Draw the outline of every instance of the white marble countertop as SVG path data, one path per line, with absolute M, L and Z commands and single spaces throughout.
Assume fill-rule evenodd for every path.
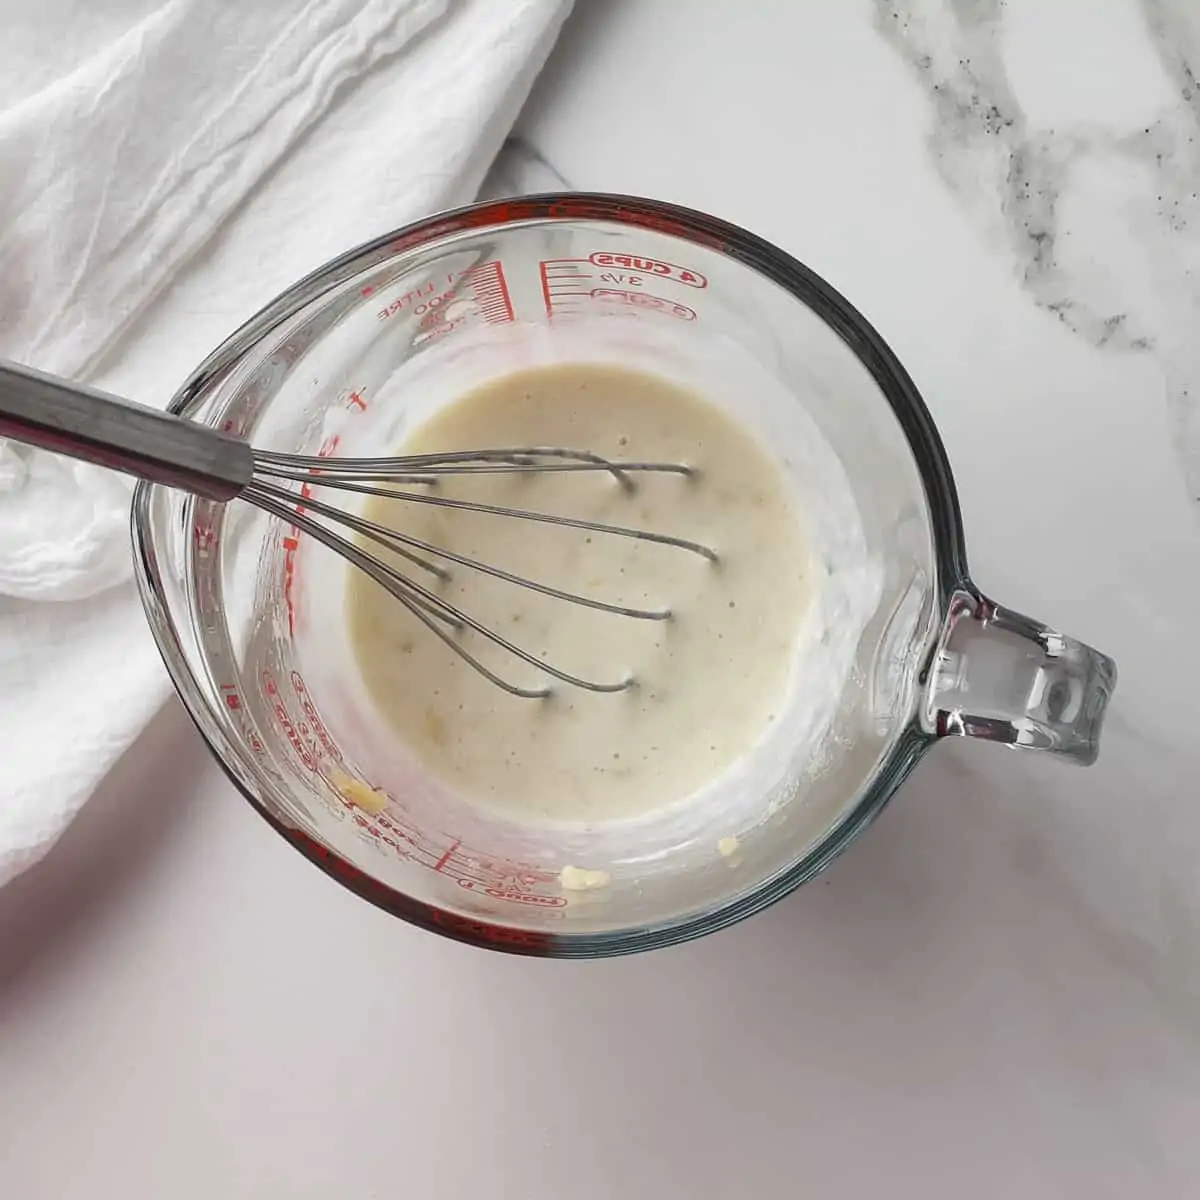
M 1187 0 L 848 0 L 843 5 L 792 0 L 582 0 L 521 123 L 502 182 L 642 193 L 706 209 L 772 239 L 822 273 L 865 312 L 906 363 L 940 426 L 958 477 L 974 574 L 991 595 L 1114 654 L 1122 672 L 1099 764 L 1088 772 L 974 743 L 938 746 L 871 831 L 823 877 L 762 916 L 698 943 L 632 959 L 580 964 L 508 959 L 444 942 L 370 909 L 289 852 L 231 790 L 175 707 L 159 719 L 46 862 L 0 894 L 0 1194 L 22 1200 L 459 1197 L 811 1196 L 1181 1198 L 1200 1194 L 1200 636 L 1200 275 L 1200 20 Z

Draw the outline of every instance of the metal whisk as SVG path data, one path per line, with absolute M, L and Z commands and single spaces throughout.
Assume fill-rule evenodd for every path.
M 585 679 L 560 669 L 508 639 L 318 519 L 346 529 L 394 553 L 438 581 L 449 579 L 448 562 L 557 599 L 634 619 L 661 621 L 671 618 L 670 610 L 626 607 L 546 585 L 367 520 L 287 486 L 304 484 L 555 525 L 661 544 L 717 561 L 716 551 L 696 542 L 659 533 L 546 513 L 450 498 L 430 491 L 444 477 L 484 473 L 537 472 L 608 472 L 625 489 L 633 489 L 632 474 L 650 472 L 692 476 L 693 468 L 679 463 L 614 461 L 586 451 L 552 447 L 520 447 L 379 458 L 312 457 L 255 450 L 247 441 L 178 416 L 168 414 L 0 359 L 0 435 L 221 502 L 241 499 L 307 533 L 371 576 L 460 657 L 496 685 L 519 697 L 540 698 L 550 695 L 550 687 L 520 687 L 487 667 L 461 643 L 467 629 L 561 682 L 596 692 L 618 692 L 633 686 L 634 678 L 611 682 Z

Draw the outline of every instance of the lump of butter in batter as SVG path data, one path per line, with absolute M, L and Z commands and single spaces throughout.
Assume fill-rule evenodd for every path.
M 582 868 L 571 865 L 565 865 L 559 873 L 560 886 L 565 890 L 572 891 L 585 891 L 603 888 L 609 884 L 611 877 L 607 871 L 600 869 L 592 869 Z
M 337 781 L 334 785 L 343 797 L 362 811 L 372 815 L 377 815 L 387 810 L 388 800 L 386 794 L 357 779 L 346 776 Z

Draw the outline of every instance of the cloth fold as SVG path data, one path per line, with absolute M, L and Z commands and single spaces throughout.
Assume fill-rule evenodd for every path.
M 0 0 L 5 82 L 0 89 L 0 354 L 160 406 L 211 348 L 280 289 L 340 251 L 425 214 L 473 198 L 554 42 L 571 0 L 265 0 L 250 6 L 235 0 L 125 0 L 101 17 L 81 0 Z M 130 484 L 120 477 L 0 440 L 0 883 L 42 855 L 169 690 L 131 584 L 128 521 Z M 75 35 L 49 38 L 48 21 Z

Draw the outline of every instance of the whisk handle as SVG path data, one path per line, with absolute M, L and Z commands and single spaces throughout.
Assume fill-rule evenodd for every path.
M 101 391 L 0 359 L 0 436 L 8 438 L 217 500 L 233 499 L 251 482 L 254 454 L 247 442 L 178 416 L 163 413 Z

